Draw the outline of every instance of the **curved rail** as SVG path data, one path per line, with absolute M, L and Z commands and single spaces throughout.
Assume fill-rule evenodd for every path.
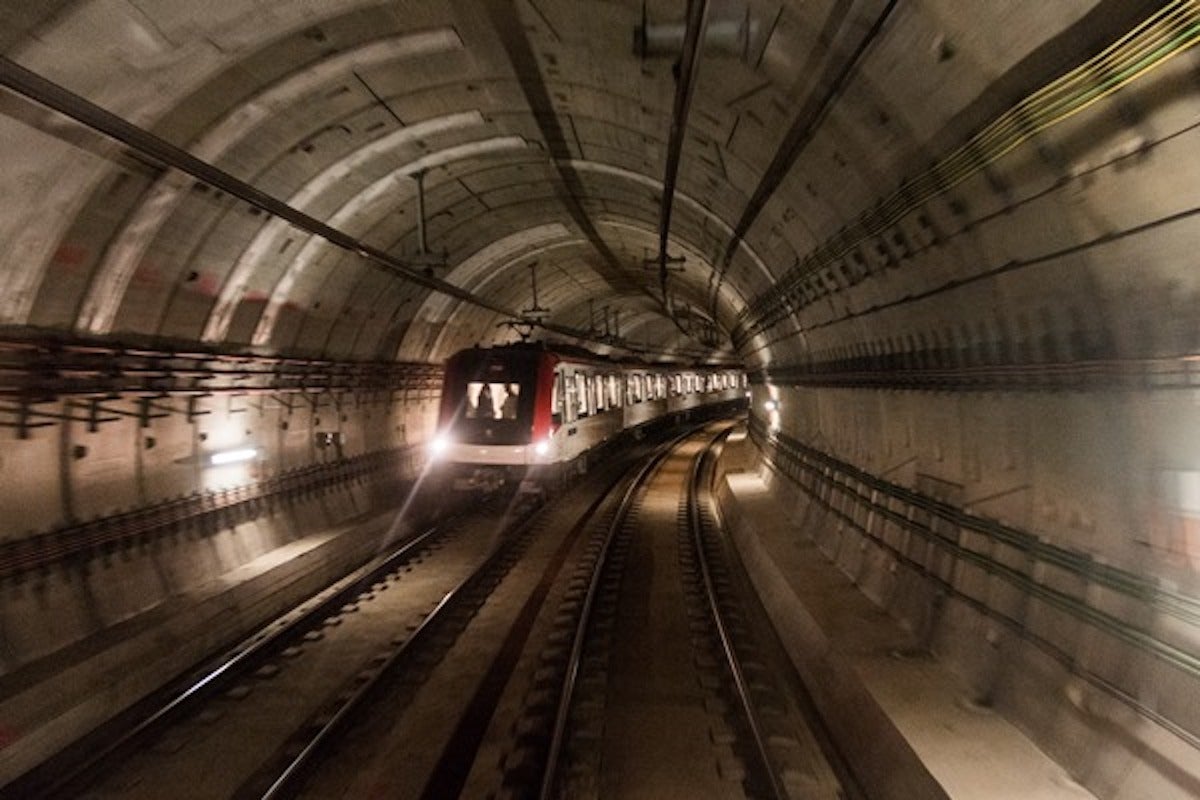
M 689 430 L 666 444 L 640 469 L 625 491 L 598 555 L 581 608 L 580 615 L 573 636 L 566 674 L 560 690 L 556 714 L 538 796 L 540 800 L 551 800 L 558 776 L 558 766 L 566 736 L 567 724 L 580 666 L 592 610 L 610 547 L 633 505 L 634 498 L 650 475 L 678 443 L 693 433 Z
M 43 778 L 45 765 L 30 772 L 8 788 L 21 784 L 40 796 L 67 796 L 81 782 L 89 781 L 107 760 L 134 747 L 147 736 L 182 713 L 191 705 L 215 692 L 229 676 L 247 672 L 273 652 L 360 594 L 383 574 L 409 558 L 435 536 L 445 534 L 446 524 L 439 524 L 404 542 L 393 551 L 374 560 L 332 586 L 337 588 L 328 595 L 283 624 L 272 627 L 264 633 L 264 626 L 201 668 L 188 679 L 174 682 L 177 687 L 157 694 L 168 699 L 126 730 L 110 737 L 101 727 L 65 751 L 68 764 L 53 765 L 54 774 Z M 70 753 L 85 745 L 86 755 L 72 763 Z M 142 706 L 152 702 L 151 697 L 142 700 Z
M 687 520 L 696 554 L 696 560 L 705 592 L 705 599 L 721 645 L 725 660 L 735 687 L 741 709 L 755 744 L 755 748 L 774 797 L 778 800 L 787 800 L 789 795 L 767 747 L 767 739 L 751 698 L 751 690 L 746 680 L 735 648 L 720 611 L 714 583 L 705 553 L 704 542 L 704 528 L 700 510 L 701 476 L 703 464 L 718 442 L 722 441 L 730 434 L 728 429 L 712 438 L 702 453 L 693 460 L 689 476 L 687 499 Z
M 249 670 L 255 664 L 362 592 L 385 573 L 410 557 L 433 538 L 444 533 L 447 527 L 443 522 L 404 542 L 393 551 L 360 568 L 356 573 L 339 581 L 342 585 L 296 617 L 262 635 L 262 628 L 201 669 L 199 675 L 186 680 L 184 686 L 170 693 L 170 699 L 128 730 L 110 739 L 103 737 L 81 762 L 65 769 L 62 774 L 48 779 L 37 791 L 44 796 L 52 796 L 69 791 L 72 787 L 117 754 L 136 745 L 141 739 L 182 712 L 190 705 L 217 690 L 223 678 Z
M 512 542 L 520 540 L 536 521 L 536 514 L 529 512 L 520 517 L 510 528 L 497 538 L 497 543 L 480 565 L 446 594 L 401 645 L 394 650 L 369 680 L 364 681 L 329 717 L 323 724 L 313 730 L 297 753 L 289 759 L 266 790 L 261 795 L 262 800 L 272 800 L 292 796 L 300 777 L 316 764 L 324 749 L 353 717 L 361 711 L 370 697 L 405 659 L 413 649 L 430 637 L 432 631 L 453 608 L 502 561 Z

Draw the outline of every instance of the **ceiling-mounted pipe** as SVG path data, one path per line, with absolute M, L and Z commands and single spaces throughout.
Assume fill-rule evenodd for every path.
M 178 170 L 285 221 L 306 232 L 320 237 L 340 248 L 356 254 L 424 287 L 508 317 L 517 318 L 517 313 L 445 281 L 427 276 L 418 269 L 379 249 L 330 226 L 149 132 L 21 66 L 7 58 L 0 56 L 0 84 L 25 97 L 127 146 L 149 160 Z
M 658 263 L 659 267 L 659 279 L 664 305 L 667 301 L 668 245 L 673 198 L 692 94 L 698 69 L 700 53 L 707 23 L 709 5 L 708 0 L 689 0 L 683 47 L 678 66 L 678 72 L 673 107 L 660 214 Z
M 426 214 L 424 188 L 424 182 L 425 170 L 414 173 L 413 177 L 416 183 L 416 201 L 417 223 L 418 250 L 421 255 L 428 255 L 426 224 Z

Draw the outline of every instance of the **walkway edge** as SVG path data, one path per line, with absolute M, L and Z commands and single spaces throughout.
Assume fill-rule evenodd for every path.
M 717 498 L 742 561 L 792 661 L 811 694 L 832 735 L 869 795 L 880 800 L 981 800 L 998 797 L 1034 797 L 1047 800 L 1093 798 L 1012 724 L 990 711 L 971 706 L 956 679 L 932 657 L 917 653 L 915 638 L 865 596 L 813 544 L 805 515 L 790 514 L 778 493 L 786 490 L 786 479 L 768 472 L 729 472 L 718 481 Z M 745 462 L 749 453 L 734 453 L 725 458 Z M 732 449 L 753 447 L 746 440 Z

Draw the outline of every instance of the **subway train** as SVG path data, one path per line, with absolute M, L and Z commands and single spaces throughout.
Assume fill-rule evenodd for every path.
M 663 365 L 611 360 L 580 348 L 546 344 L 517 344 L 460 351 L 447 360 L 444 373 L 437 431 L 429 446 L 430 473 L 457 490 L 492 490 L 504 484 L 540 490 L 586 468 L 589 456 L 627 430 L 635 432 L 665 418 L 681 419 L 695 414 L 734 409 L 745 403 L 747 381 L 742 371 L 723 367 Z

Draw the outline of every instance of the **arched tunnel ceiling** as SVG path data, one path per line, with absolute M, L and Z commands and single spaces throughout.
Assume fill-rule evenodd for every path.
M 83 0 L 35 4 L 3 2 L 4 55 L 14 63 L 410 269 L 386 269 L 364 250 L 338 246 L 186 173 L 157 162 L 11 90 L 0 95 L 7 155 L 0 181 L 8 198 L 0 226 L 7 249 L 0 257 L 0 323 L 67 329 L 90 335 L 146 335 L 343 358 L 437 359 L 472 342 L 511 339 L 508 314 L 542 309 L 553 336 L 577 332 L 656 355 L 742 359 L 752 367 L 812 350 L 833 318 L 854 320 L 834 338 L 854 345 L 887 336 L 895 318 L 808 305 L 810 291 L 858 288 L 853 304 L 881 308 L 954 276 L 876 270 L 934 241 L 973 188 L 958 182 L 985 179 L 998 196 L 1013 182 L 1057 181 L 1089 147 L 1063 113 L 1019 121 L 1016 137 L 969 139 L 1131 30 L 1160 5 L 1142 2 L 785 2 L 713 0 L 686 124 L 670 229 L 668 297 L 659 294 L 657 263 L 660 215 L 686 2 L 591 2 L 567 0 L 257 3 L 233 0 L 198 6 L 164 0 Z M 421 177 L 429 256 L 419 251 L 417 177 Z M 483 307 L 436 290 L 447 283 L 486 301 Z M 635 31 L 645 22 L 653 40 L 644 55 L 634 47 Z M 949 172 L 964 141 L 978 163 Z M 949 273 L 972 263 L 970 248 L 947 257 Z M 1061 139 L 1026 141 L 1063 122 Z M 1176 25 L 1195 12 L 1177 3 Z M 1022 302 L 1011 294 L 978 303 Z

